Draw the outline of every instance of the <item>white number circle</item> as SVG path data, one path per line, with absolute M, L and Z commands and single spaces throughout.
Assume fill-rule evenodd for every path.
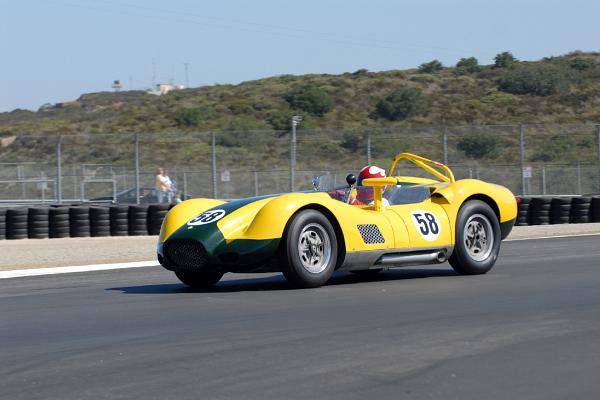
M 219 220 L 225 216 L 226 211 L 221 209 L 212 210 L 206 211 L 194 218 L 189 221 L 187 225 L 191 226 L 195 226 L 207 224 L 215 222 Z
M 439 221 L 436 216 L 432 213 L 428 211 L 418 210 L 412 211 L 412 219 L 417 231 L 420 233 L 424 240 L 428 241 L 432 241 L 436 240 L 439 236 L 441 229 Z

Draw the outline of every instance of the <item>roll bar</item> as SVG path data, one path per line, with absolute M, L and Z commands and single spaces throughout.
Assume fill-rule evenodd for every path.
M 455 182 L 455 178 L 450 168 L 444 164 L 410 153 L 399 153 L 394 159 L 388 172 L 388 176 L 393 177 L 398 162 L 403 159 L 408 160 L 437 178 L 443 182 L 448 182 L 452 183 Z

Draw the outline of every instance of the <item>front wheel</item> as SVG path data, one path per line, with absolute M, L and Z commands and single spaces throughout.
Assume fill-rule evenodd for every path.
M 315 210 L 304 210 L 294 216 L 288 227 L 284 244 L 282 272 L 288 281 L 294 286 L 308 288 L 317 287 L 326 283 L 333 274 L 337 260 L 338 244 L 334 229 L 328 219 L 321 213 Z
M 212 286 L 218 282 L 222 277 L 224 273 L 217 270 L 210 270 L 206 271 L 176 271 L 175 274 L 180 280 L 184 284 L 193 288 L 207 288 Z
M 454 251 L 449 261 L 454 270 L 459 273 L 467 275 L 484 274 L 488 272 L 494 265 L 496 261 L 500 250 L 501 236 L 500 225 L 497 217 L 493 210 L 484 202 L 477 200 L 472 200 L 465 203 L 461 208 L 458 215 L 456 223 L 456 238 Z

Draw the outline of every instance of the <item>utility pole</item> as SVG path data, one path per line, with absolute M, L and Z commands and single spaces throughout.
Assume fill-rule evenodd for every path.
M 136 204 L 140 204 L 140 181 L 139 148 L 139 137 L 136 132 L 134 139 L 134 157 L 135 179 L 135 186 L 136 200 Z
M 57 203 L 60 204 L 62 203 L 62 148 L 61 150 L 62 144 L 62 136 L 59 136 L 56 150 L 57 166 L 57 194 L 56 192 Z
M 296 144 L 297 146 L 296 129 L 297 125 L 302 121 L 302 116 L 294 116 L 291 118 L 292 130 L 291 142 L 290 151 L 290 192 L 293 192 L 295 187 L 295 181 L 296 159 Z
M 185 62 L 184 64 L 185 72 L 185 84 L 186 88 L 188 88 L 190 87 L 189 80 L 189 62 Z

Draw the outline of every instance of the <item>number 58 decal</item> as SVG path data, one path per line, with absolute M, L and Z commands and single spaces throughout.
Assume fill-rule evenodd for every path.
M 440 226 L 439 222 L 437 218 L 433 213 L 427 211 L 417 210 L 412 212 L 413 221 L 417 229 L 422 236 L 426 241 L 433 241 L 437 239 L 439 235 L 440 231 Z
M 189 221 L 186 225 L 192 226 L 196 226 L 210 223 L 215 222 L 224 217 L 227 211 L 221 209 L 212 210 L 206 211 L 194 218 Z

